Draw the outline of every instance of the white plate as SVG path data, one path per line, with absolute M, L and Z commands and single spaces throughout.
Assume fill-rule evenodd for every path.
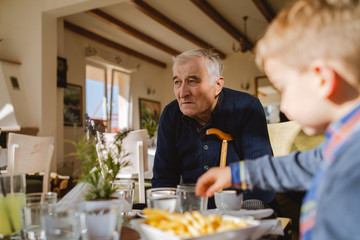
M 240 228 L 222 232 L 211 234 L 203 235 L 198 237 L 192 238 L 188 238 L 185 240 L 219 240 L 217 239 L 226 240 L 245 240 L 249 239 L 256 229 L 259 227 L 260 223 L 259 221 L 250 219 L 245 219 L 249 225 L 248 227 Z M 140 233 L 142 237 L 147 240 L 161 239 L 162 240 L 180 240 L 182 239 L 178 236 L 173 235 L 154 227 L 144 224 L 145 219 L 137 219 L 130 221 L 133 225 Z M 231 219 L 235 221 L 241 219 L 239 218 L 226 215 L 222 217 L 225 219 Z
M 265 209 L 253 210 L 247 210 L 243 209 L 235 211 L 236 210 L 230 210 L 222 211 L 217 209 L 213 209 L 205 211 L 202 212 L 203 215 L 215 214 L 218 215 L 228 215 L 238 217 L 252 217 L 256 219 L 262 219 L 270 216 L 274 213 L 273 209 L 269 208 Z
M 142 210 L 141 210 L 137 212 L 137 215 L 142 218 L 146 218 L 146 214 L 145 216 Z

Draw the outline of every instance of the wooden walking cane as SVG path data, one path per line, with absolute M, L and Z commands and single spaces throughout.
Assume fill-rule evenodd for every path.
M 215 135 L 221 140 L 222 140 L 221 154 L 220 157 L 220 165 L 218 165 L 222 168 L 226 166 L 226 161 L 227 151 L 228 141 L 229 141 L 233 140 L 232 136 L 218 129 L 214 128 L 211 128 L 206 131 L 207 136 L 208 135 Z

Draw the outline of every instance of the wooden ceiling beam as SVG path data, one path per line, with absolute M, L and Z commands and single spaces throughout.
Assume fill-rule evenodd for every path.
M 180 54 L 180 52 L 166 45 L 147 35 L 141 32 L 127 24 L 116 18 L 98 9 L 94 9 L 96 10 L 91 10 L 87 12 L 87 13 L 105 23 L 130 35 L 144 42 L 165 52 L 173 56 Z
M 252 0 L 253 2 L 260 12 L 270 24 L 271 20 L 272 21 L 275 16 L 275 14 L 273 13 L 265 2 L 264 0 Z
M 105 45 L 113 48 L 117 50 L 138 58 L 163 68 L 166 68 L 166 64 L 158 60 L 131 49 L 125 46 L 94 33 L 74 24 L 67 21 L 64 21 L 64 28 L 78 34 L 88 38 Z
M 194 4 L 202 11 L 211 19 L 216 23 L 225 31 L 232 36 L 235 40 L 239 42 L 243 42 L 248 46 L 249 50 L 253 48 L 253 44 L 249 41 L 245 35 L 244 35 L 239 31 L 229 22 L 212 6 L 205 0 L 192 0 L 190 1 Z
M 176 33 L 182 37 L 192 42 L 198 46 L 205 49 L 211 49 L 219 54 L 219 57 L 224 59 L 226 57 L 225 53 L 224 53 L 217 49 L 207 42 L 201 39 L 188 31 L 170 19 L 152 7 L 143 1 L 141 0 L 134 0 L 130 2 L 131 4 L 135 5 L 135 7 L 148 16 L 164 26 Z

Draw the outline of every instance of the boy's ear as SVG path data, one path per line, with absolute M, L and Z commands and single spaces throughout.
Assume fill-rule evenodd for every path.
M 323 60 L 314 60 L 311 65 L 311 69 L 318 77 L 318 81 L 320 92 L 321 95 L 325 98 L 329 99 L 333 97 L 335 93 L 336 88 L 337 88 L 339 83 L 339 79 L 337 74 L 335 70 Z

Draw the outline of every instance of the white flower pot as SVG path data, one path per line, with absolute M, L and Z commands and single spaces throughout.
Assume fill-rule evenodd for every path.
M 87 230 L 87 235 L 89 240 L 106 240 L 113 239 L 115 240 L 114 236 L 117 236 L 117 240 L 120 233 L 121 227 L 121 203 L 116 200 L 103 200 L 99 201 L 84 201 L 85 222 Z

